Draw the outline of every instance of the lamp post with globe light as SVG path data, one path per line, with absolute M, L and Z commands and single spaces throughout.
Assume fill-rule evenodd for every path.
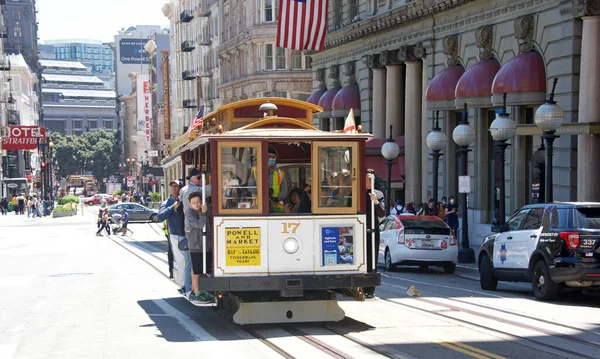
M 552 161 L 553 153 L 553 143 L 555 139 L 559 137 L 555 133 L 563 123 L 564 119 L 564 112 L 560 106 L 554 100 L 554 94 L 558 79 L 554 78 L 551 92 L 545 103 L 537 109 L 535 116 L 535 124 L 544 131 L 541 139 L 546 141 L 546 147 L 545 151 L 546 156 L 545 167 L 545 202 L 549 203 L 553 202 L 553 175 L 552 171 L 553 165 Z
M 453 130 L 453 140 L 458 146 L 457 151 L 459 159 L 459 183 L 464 179 L 466 183 L 470 183 L 468 175 L 468 154 L 471 150 L 468 148 L 475 140 L 476 136 L 475 129 L 468 123 L 468 116 L 467 103 L 465 103 L 462 119 L 459 125 Z M 467 203 L 469 190 L 459 188 L 460 196 L 460 201 L 459 206 L 462 219 L 461 234 L 462 239 L 458 257 L 459 263 L 475 263 L 474 249 L 470 248 L 468 234 L 468 214 Z
M 443 132 L 441 130 L 439 126 L 439 111 L 436 111 L 433 129 L 427 136 L 426 141 L 427 146 L 433 153 L 431 154 L 433 158 L 433 192 L 434 208 L 437 212 L 438 204 L 438 186 L 439 164 L 439 159 L 442 155 L 440 151 L 447 147 L 448 140 L 447 135 Z
M 382 156 L 386 159 L 386 163 L 388 167 L 388 173 L 386 193 L 386 202 L 387 200 L 386 211 L 387 215 L 391 214 L 390 213 L 391 193 L 391 169 L 393 162 L 398 156 L 400 152 L 399 146 L 394 140 L 392 134 L 392 125 L 390 125 L 390 134 L 388 139 L 383 145 L 381 149 Z
M 505 149 L 511 145 L 506 142 L 513 138 L 516 133 L 516 125 L 515 121 L 511 119 L 509 114 L 506 111 L 506 92 L 503 95 L 503 106 L 501 112 L 496 114 L 496 119 L 490 124 L 490 132 L 495 142 L 495 146 L 499 155 L 498 157 L 501 163 L 501 167 L 499 184 L 500 188 L 499 197 L 499 205 L 498 224 L 504 224 L 506 220 L 505 176 Z

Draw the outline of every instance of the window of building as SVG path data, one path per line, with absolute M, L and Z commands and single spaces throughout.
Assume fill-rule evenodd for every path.
M 340 0 L 334 0 L 334 4 L 333 25 L 335 29 L 337 29 L 341 27 L 342 21 L 342 1 Z
M 21 27 L 17 26 L 15 27 L 13 27 L 13 37 L 17 38 L 21 38 L 22 36 L 22 32 Z
M 12 13 L 12 19 L 15 20 L 20 20 L 21 18 L 21 12 L 17 10 L 13 10 Z
M 302 63 L 303 58 L 303 54 L 301 51 L 297 50 L 291 50 L 292 52 L 292 57 L 291 62 L 292 60 L 291 68 L 294 70 L 299 70 L 303 69 L 303 65 Z
M 89 128 L 92 129 L 97 129 L 98 127 L 98 122 L 96 121 L 89 121 Z
M 72 124 L 72 127 L 75 129 L 79 129 L 83 128 L 83 121 L 81 120 L 74 120 Z
M 104 128 L 108 130 L 112 130 L 113 128 L 113 122 L 111 121 L 104 121 Z
M 266 23 L 272 22 L 276 22 L 278 17 L 278 6 L 279 0 L 263 0 L 262 5 L 265 8 L 262 8 L 260 2 L 258 5 L 259 13 L 261 17 L 258 21 Z
M 276 50 L 276 70 L 284 70 L 286 67 L 285 54 L 285 50 L 286 49 L 277 47 Z
M 263 70 L 263 60 L 264 62 L 263 53 L 263 46 L 261 45 L 257 45 L 256 48 L 256 57 L 257 61 L 256 66 L 256 70 L 259 72 Z
M 272 44 L 265 44 L 265 70 L 273 70 L 274 68 L 274 45 Z

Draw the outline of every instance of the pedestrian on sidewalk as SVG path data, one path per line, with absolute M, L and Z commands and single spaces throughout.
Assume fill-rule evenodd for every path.
M 4 197 L 0 199 L 0 210 L 2 214 L 3 215 L 7 215 L 8 209 L 8 200 Z
M 457 233 L 459 224 L 458 219 L 458 206 L 455 202 L 454 196 L 450 196 L 449 199 L 449 203 L 446 208 L 445 210 L 446 218 L 446 222 L 448 225 L 453 231 L 455 236 L 457 236 Z M 465 220 L 467 219 L 462 219 Z
M 175 281 L 182 287 L 181 291 L 186 294 L 192 290 L 192 264 L 190 256 L 190 251 L 181 249 L 180 242 L 186 241 L 186 235 L 184 225 L 184 218 L 183 205 L 179 198 L 181 186 L 179 182 L 175 181 L 170 181 L 169 185 L 170 193 L 170 197 L 160 204 L 158 215 L 158 220 L 162 221 L 167 220 L 168 226 L 169 242 L 173 252 L 174 261 L 176 265 L 178 276 Z

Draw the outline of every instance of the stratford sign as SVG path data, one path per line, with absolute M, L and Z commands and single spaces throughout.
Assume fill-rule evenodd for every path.
M 37 148 L 39 139 L 45 139 L 46 134 L 46 130 L 44 127 L 34 126 L 9 126 L 5 127 L 2 127 L 0 131 L 0 136 L 2 139 L 2 150 L 32 150 Z

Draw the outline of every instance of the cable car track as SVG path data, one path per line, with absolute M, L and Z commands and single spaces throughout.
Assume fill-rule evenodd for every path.
M 499 329 L 493 328 L 467 320 L 454 317 L 443 313 L 432 311 L 408 304 L 405 302 L 399 303 L 390 299 L 384 298 L 379 299 L 394 305 L 412 309 L 429 314 L 472 326 L 484 329 L 488 331 L 494 332 L 520 340 L 534 343 L 541 346 L 555 350 L 555 351 L 588 359 L 595 359 L 597 357 L 584 354 L 530 338 Z M 560 333 L 549 331 L 538 327 L 526 325 L 525 324 L 509 320 L 505 320 L 496 316 L 488 315 L 478 312 L 468 310 L 451 305 L 430 300 L 418 296 L 415 300 L 443 307 L 455 311 L 487 318 L 491 320 L 539 332 L 546 335 L 553 336 L 560 335 Z M 580 339 L 570 341 L 594 347 L 598 346 L 598 344 Z M 561 339 L 570 340 L 570 337 L 560 336 Z M 514 342 L 523 345 L 522 343 Z

